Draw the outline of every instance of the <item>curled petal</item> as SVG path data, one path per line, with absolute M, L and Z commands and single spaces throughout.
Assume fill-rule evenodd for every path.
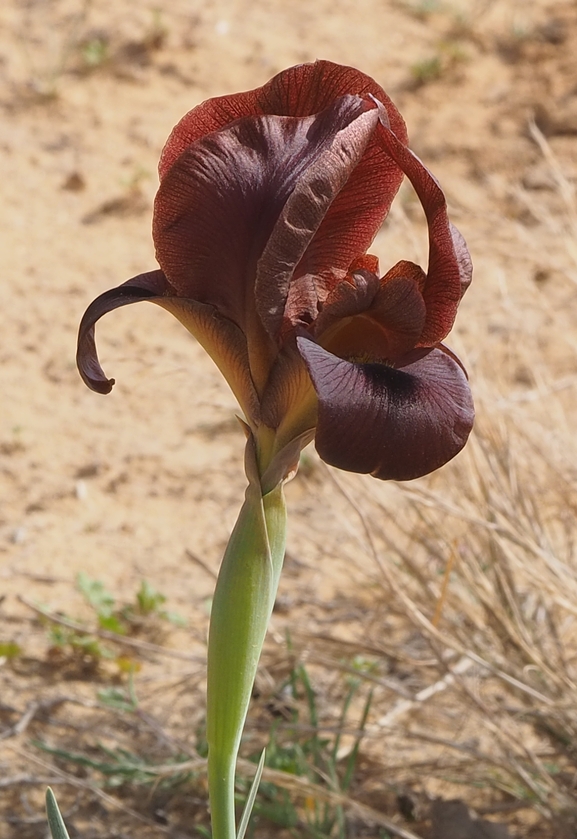
M 411 352 L 396 368 L 374 363 L 361 364 L 349 362 L 333 355 L 307 338 L 300 336 L 297 340 L 299 350 L 306 363 L 319 400 L 316 446 L 321 457 L 329 464 L 348 471 L 367 473 L 381 479 L 409 480 L 432 472 L 453 458 L 464 446 L 473 424 L 474 414 L 471 394 L 465 374 L 459 363 L 441 347 Z
M 105 394 L 110 392 L 115 381 L 106 377 L 99 362 L 94 337 L 95 324 L 103 315 L 120 307 L 143 300 L 149 300 L 164 308 L 180 320 L 210 355 L 226 378 L 249 422 L 259 422 L 259 403 L 251 377 L 245 337 L 235 324 L 220 316 L 212 306 L 173 296 L 173 292 L 161 270 L 137 276 L 120 286 L 103 293 L 90 304 L 81 321 L 78 338 L 77 363 L 82 379 L 94 391 Z
M 106 377 L 99 362 L 95 343 L 94 328 L 96 323 L 103 315 L 120 307 L 142 300 L 152 300 L 165 294 L 169 288 L 165 275 L 159 270 L 137 276 L 118 287 L 105 292 L 93 301 L 87 309 L 81 321 L 79 329 L 77 353 L 77 364 L 82 379 L 90 389 L 103 394 L 109 393 L 116 381 Z
M 402 170 L 385 150 L 375 132 L 376 112 L 375 97 L 401 143 L 406 142 L 406 129 L 402 118 L 382 89 L 371 78 L 351 68 L 323 61 L 290 68 L 256 90 L 210 100 L 196 107 L 175 127 L 163 152 L 160 165 L 161 185 L 155 207 L 154 235 L 159 263 L 181 294 L 209 302 L 238 323 L 230 308 L 238 309 L 238 299 L 230 305 L 230 287 L 246 291 L 246 280 L 255 273 L 249 260 L 257 261 L 294 186 L 298 187 L 276 228 L 260 270 L 262 290 L 273 268 L 282 267 L 281 299 L 275 302 L 275 314 L 268 333 L 278 335 L 278 308 L 287 300 L 286 277 L 315 277 L 306 311 L 314 318 L 314 297 L 324 298 L 334 282 L 345 274 L 352 260 L 367 249 L 387 214 L 403 178 Z M 297 302 L 290 297 L 287 320 L 298 321 Z M 224 239 L 231 258 L 214 258 L 215 253 L 222 253 Z M 323 149 L 324 161 L 308 171 Z M 206 297 L 207 277 L 213 299 Z M 205 287 L 204 295 L 199 296 L 199 286 Z
M 420 346 L 432 346 L 444 339 L 452 327 L 459 303 L 471 280 L 472 274 L 472 263 L 463 237 L 448 219 L 445 197 L 437 181 L 419 159 L 395 135 L 387 123 L 386 115 L 381 111 L 380 139 L 385 149 L 409 178 L 423 206 L 429 227 L 429 261 L 426 280 L 423 289 L 423 297 L 426 303 L 427 319 L 420 340 Z

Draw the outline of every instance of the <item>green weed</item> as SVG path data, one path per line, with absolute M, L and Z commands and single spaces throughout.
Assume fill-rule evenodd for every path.
M 0 659 L 4 659 L 8 661 L 12 661 L 22 655 L 22 649 L 18 643 L 11 641 L 6 641 L 4 642 L 0 642 Z
M 316 695 L 305 666 L 300 664 L 292 670 L 280 693 L 288 688 L 292 701 L 291 719 L 288 723 L 276 720 L 270 731 L 266 757 L 266 766 L 293 775 L 307 778 L 312 784 L 324 786 L 336 793 L 347 793 L 351 787 L 372 699 L 372 690 L 368 695 L 364 703 L 359 724 L 353 736 L 353 742 L 342 761 L 340 757 L 343 733 L 347 727 L 351 705 L 360 688 L 361 678 L 347 677 L 347 690 L 343 698 L 335 734 L 324 736 L 321 732 Z M 280 827 L 293 831 L 298 827 L 300 836 L 318 839 L 329 837 L 344 839 L 348 834 L 343 806 L 318 801 L 308 796 L 300 807 L 293 801 L 288 791 L 268 782 L 262 782 L 254 809 L 255 816 L 267 819 Z M 365 665 L 361 662 L 354 662 L 361 670 Z
M 130 636 L 151 628 L 159 621 L 165 621 L 181 626 L 186 622 L 178 615 L 163 608 L 167 598 L 144 579 L 132 602 L 122 605 L 118 605 L 115 597 L 108 591 L 100 580 L 92 579 L 83 572 L 78 575 L 77 586 L 95 618 L 98 629 L 120 636 Z M 61 624 L 50 624 L 48 635 L 51 646 L 50 656 L 54 660 L 63 655 L 79 665 L 85 670 L 97 670 L 102 660 L 113 660 L 121 673 L 130 674 L 139 669 L 138 663 L 130 656 L 120 655 L 94 631 L 77 629 L 78 622 L 74 621 L 74 628 Z

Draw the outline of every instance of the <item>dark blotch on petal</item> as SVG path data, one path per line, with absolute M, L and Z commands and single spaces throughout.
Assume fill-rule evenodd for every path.
M 115 381 L 106 377 L 99 362 L 95 343 L 94 328 L 96 323 L 102 316 L 115 309 L 143 300 L 150 300 L 164 295 L 169 288 L 164 273 L 157 270 L 134 277 L 120 286 L 103 293 L 92 302 L 83 316 L 79 329 L 77 355 L 77 363 L 80 374 L 86 385 L 94 391 L 104 394 L 110 393 Z
M 474 412 L 471 394 L 465 373 L 458 362 L 442 348 L 413 351 L 395 368 L 373 363 L 357 364 L 334 356 L 308 338 L 299 337 L 297 341 L 299 350 L 306 363 L 319 400 L 316 447 L 323 460 L 338 468 L 354 472 L 369 473 L 380 479 L 409 480 L 428 474 L 448 462 L 463 448 L 473 425 Z

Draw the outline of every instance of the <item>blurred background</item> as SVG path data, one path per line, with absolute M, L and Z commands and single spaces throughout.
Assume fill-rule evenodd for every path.
M 477 405 L 478 423 L 466 451 L 438 473 L 403 486 L 328 470 L 310 447 L 287 491 L 290 513 L 289 551 L 241 752 L 239 802 L 244 798 L 254 756 L 268 743 L 268 759 L 252 833 L 256 837 L 393 837 L 443 839 L 574 837 L 577 823 L 577 547 L 576 355 L 577 351 L 577 5 L 568 0 L 347 0 L 130 2 L 123 0 L 5 0 L 0 9 L 0 234 L 2 246 L 0 369 L 0 837 L 46 837 L 42 799 L 47 782 L 57 791 L 72 838 L 207 836 L 204 723 L 206 633 L 215 573 L 244 492 L 243 445 L 234 399 L 209 358 L 176 321 L 152 305 L 117 311 L 99 326 L 100 359 L 118 384 L 108 398 L 93 394 L 80 381 L 74 363 L 77 324 L 87 304 L 99 293 L 155 266 L 150 229 L 159 153 L 174 123 L 204 98 L 259 86 L 284 67 L 321 58 L 355 66 L 382 84 L 406 118 L 412 148 L 433 171 L 446 192 L 452 219 L 468 240 L 476 271 L 448 343 L 466 363 Z M 427 240 L 420 204 L 405 183 L 373 248 L 384 271 L 401 258 L 426 264 Z

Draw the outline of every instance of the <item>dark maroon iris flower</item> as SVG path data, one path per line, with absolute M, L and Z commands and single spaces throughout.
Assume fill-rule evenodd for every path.
M 436 180 L 407 146 L 405 123 L 387 95 L 371 78 L 351 68 L 321 61 L 289 68 L 257 90 L 208 100 L 188 113 L 174 129 L 162 153 L 159 170 L 161 182 L 155 202 L 153 232 L 159 269 L 136 277 L 98 297 L 87 309 L 80 327 L 78 361 L 83 380 L 94 390 L 107 394 L 113 385 L 100 368 L 94 342 L 94 324 L 104 313 L 139 300 L 150 300 L 174 314 L 209 352 L 234 391 L 256 442 L 261 472 L 280 451 L 298 440 L 300 446 L 315 435 L 318 453 L 329 465 L 386 479 L 408 480 L 434 471 L 458 453 L 467 441 L 474 415 L 468 381 L 459 360 L 441 343 L 452 327 L 461 298 L 470 281 L 472 268 L 465 241 L 448 220 L 445 198 Z M 429 264 L 426 272 L 414 263 L 401 261 L 380 278 L 377 260 L 366 252 L 386 216 L 404 175 L 410 179 L 422 204 L 429 228 Z

